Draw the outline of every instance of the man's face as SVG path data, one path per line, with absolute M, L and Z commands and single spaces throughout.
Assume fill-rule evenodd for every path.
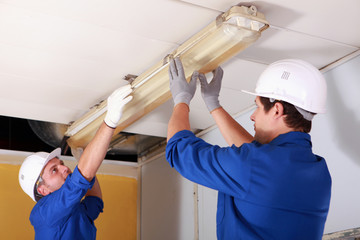
M 264 107 L 260 100 L 260 96 L 256 96 L 255 103 L 257 107 L 253 114 L 251 115 L 250 119 L 255 122 L 254 123 L 254 127 L 255 133 L 254 139 L 260 143 L 264 144 L 269 142 L 272 140 L 271 133 L 272 127 L 271 122 L 270 111 L 267 113 L 265 113 Z
M 65 166 L 63 161 L 57 158 L 54 158 L 48 162 L 43 171 L 42 178 L 44 180 L 46 188 L 51 192 L 53 192 L 61 188 L 61 187 L 64 183 L 67 177 L 71 172 L 71 170 L 66 166 Z

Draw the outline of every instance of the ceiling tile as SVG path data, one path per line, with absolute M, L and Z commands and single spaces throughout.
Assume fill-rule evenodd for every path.
M 116 1 L 98 1 L 94 0 L 78 1 L 65 0 L 59 1 L 35 0 L 30 2 L 22 0 L 2 0 L 3 6 L 9 8 L 14 8 L 16 12 L 27 12 L 30 14 L 42 15 L 46 18 L 56 18 L 61 19 L 66 22 L 69 21 L 76 22 L 127 33 L 127 34 L 145 37 L 160 41 L 178 43 L 182 43 L 189 37 L 199 31 L 218 16 L 219 11 L 187 4 L 180 1 L 158 0 Z M 9 11 L 5 9 L 1 12 L 5 13 Z
M 250 2 L 246 2 L 242 3 L 234 0 L 224 0 L 220 1 L 214 0 L 182 0 L 195 5 L 221 11 L 225 11 L 231 6 L 239 4 L 250 5 L 255 5 L 259 11 L 263 13 L 270 24 L 279 27 L 285 28 L 302 33 L 356 47 L 360 47 L 360 34 L 355 34 L 354 26 L 360 21 L 360 14 L 358 13 L 360 8 L 360 1 L 356 0 L 348 0 L 342 3 L 337 1 L 319 0 L 315 1 L 309 0 L 296 1 L 282 0 L 270 0 Z
M 311 63 L 318 68 L 321 68 L 353 52 L 357 50 L 357 48 L 341 44 L 292 31 L 287 31 L 282 29 L 270 28 L 263 32 L 261 38 L 250 47 L 241 52 L 237 57 L 253 61 L 257 61 L 268 64 L 281 59 L 290 58 L 295 58 L 302 59 Z

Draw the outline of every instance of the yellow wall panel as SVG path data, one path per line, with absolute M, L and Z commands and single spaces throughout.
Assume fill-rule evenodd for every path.
M 97 176 L 102 190 L 104 205 L 104 211 L 95 222 L 98 230 L 97 235 L 97 239 L 101 240 L 104 239 L 118 239 L 131 240 L 136 239 L 137 227 L 137 181 L 136 179 L 117 176 L 99 174 Z
M 1 215 L 0 220 L 1 231 L 0 232 L 0 239 L 34 239 L 34 231 L 32 226 L 29 220 L 30 213 L 32 208 L 35 204 L 22 190 L 19 184 L 18 179 L 18 173 L 20 166 L 16 165 L 0 164 L 0 211 Z

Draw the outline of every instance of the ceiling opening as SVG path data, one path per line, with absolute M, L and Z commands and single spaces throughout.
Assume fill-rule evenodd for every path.
M 42 151 L 49 152 L 58 147 L 61 147 L 62 151 L 62 155 L 72 156 L 70 147 L 69 149 L 64 138 L 64 134 L 69 125 L 48 122 L 24 119 L 4 116 L 0 116 L 0 149 L 18 151 L 35 152 Z M 141 157 L 147 153 L 151 149 L 163 143 L 166 139 L 162 137 L 156 137 L 123 132 L 119 133 L 121 141 L 112 143 L 106 156 L 105 159 L 112 160 L 133 162 L 137 162 L 139 157 Z

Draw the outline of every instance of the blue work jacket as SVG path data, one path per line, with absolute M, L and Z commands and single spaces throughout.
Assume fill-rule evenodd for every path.
M 30 219 L 35 231 L 35 240 L 57 240 L 62 239 L 73 240 L 89 240 L 96 239 L 96 228 L 93 222 L 103 210 L 103 200 L 94 196 L 85 197 L 81 202 L 81 200 L 89 189 L 91 189 L 95 181 L 95 177 L 90 183 L 79 173 L 77 166 L 73 173 L 68 175 L 65 182 L 61 188 L 46 196 L 39 200 L 33 209 L 30 215 Z
M 217 224 L 217 239 L 236 239 L 297 240 L 318 240 L 322 239 L 324 227 L 329 208 L 331 189 L 331 177 L 324 159 L 312 153 L 312 147 L 310 135 L 302 132 L 291 132 L 280 135 L 268 144 L 261 144 L 255 141 L 241 146 L 221 147 L 209 144 L 197 137 L 190 131 L 185 130 L 177 133 L 169 140 L 166 149 L 166 159 L 181 175 L 190 180 L 218 191 Z

